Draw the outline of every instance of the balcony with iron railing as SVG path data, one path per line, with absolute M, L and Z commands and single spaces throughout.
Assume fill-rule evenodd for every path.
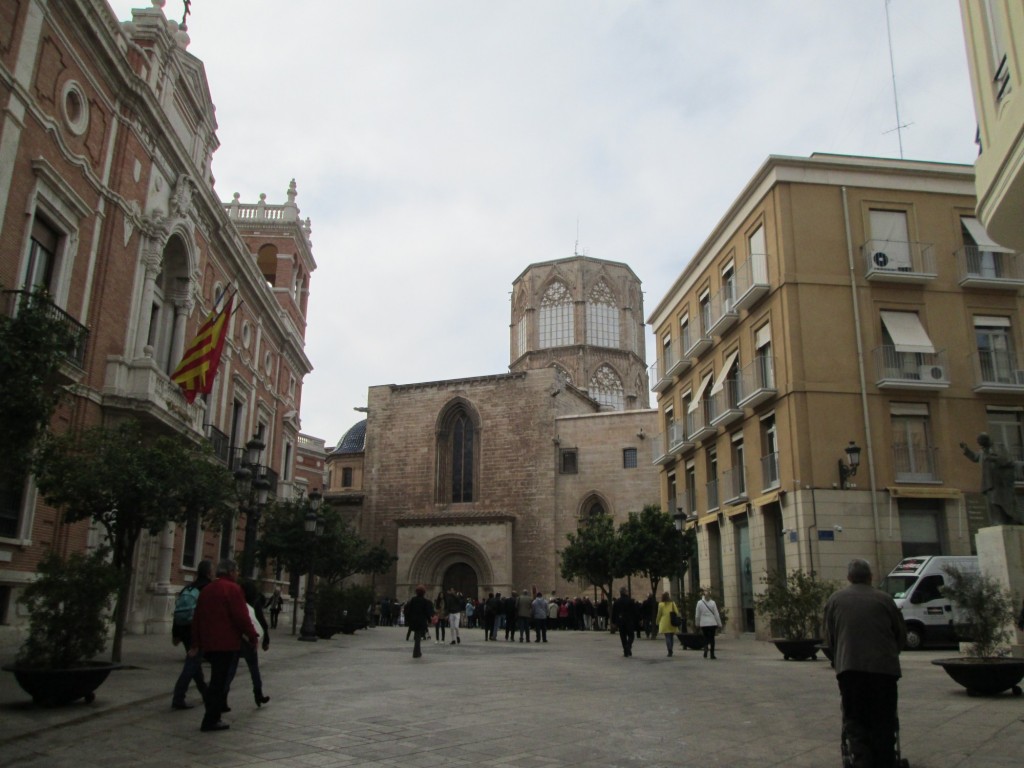
M 1024 286 L 1024 255 L 1012 252 L 986 251 L 974 246 L 964 246 L 955 251 L 958 269 L 960 286 L 966 287 L 1016 291 Z
M 1024 393 L 1024 369 L 1018 368 L 1015 354 L 1010 350 L 978 349 L 969 355 L 974 373 L 973 391 L 977 393 L 1000 393 L 1015 394 Z
M 755 407 L 766 401 L 775 397 L 777 393 L 774 377 L 774 356 L 760 355 L 741 370 L 739 376 L 739 390 L 737 404 L 740 408 Z
M 674 458 L 668 447 L 668 432 L 656 434 L 651 440 L 652 463 L 656 465 L 662 465 L 670 463 Z
M 711 300 L 711 319 L 708 328 L 709 334 L 721 336 L 739 320 L 739 311 L 735 305 L 735 285 L 726 285 Z
M 42 302 L 45 308 L 45 313 L 49 319 L 55 320 L 68 331 L 69 341 L 67 348 L 63 350 L 66 361 L 79 369 L 83 369 L 85 353 L 89 337 L 89 330 L 70 315 L 51 301 L 31 292 L 22 290 L 4 290 L 7 305 L 6 309 L 8 316 L 16 316 L 21 307 L 27 303 L 36 301 Z
M 713 344 L 713 340 L 709 331 L 690 333 L 691 338 L 689 346 L 684 348 L 683 356 L 690 360 L 699 357 L 712 348 Z
M 667 431 L 668 437 L 668 452 L 676 456 L 693 448 L 694 444 L 686 439 L 686 434 L 685 423 L 678 421 L 670 424 Z
M 665 373 L 667 366 L 671 364 L 672 360 L 659 359 L 649 367 L 649 379 L 652 383 L 652 391 L 659 393 L 666 391 L 671 387 L 672 382 L 672 378 Z M 670 348 L 665 348 L 664 355 L 670 355 Z
M 769 292 L 770 288 L 767 265 L 767 254 L 751 254 L 749 259 L 736 269 L 736 291 L 735 308 L 739 311 L 746 310 L 754 305 Z
M 687 413 L 686 418 L 686 439 L 693 444 L 717 433 L 717 428 L 711 425 L 708 418 L 710 407 L 709 401 L 705 399 L 701 401 L 695 409 Z
M 909 283 L 921 283 L 933 280 L 937 277 L 934 249 L 931 243 L 897 241 L 873 239 L 865 242 L 861 248 L 865 263 L 865 278 L 870 281 L 883 281 Z
M 719 483 L 718 479 L 714 479 L 706 483 L 706 495 L 707 507 L 706 512 L 711 512 L 719 509 Z
M 666 375 L 670 377 L 675 377 L 680 375 L 686 371 L 692 364 L 692 359 L 684 353 L 691 346 L 690 337 L 690 328 L 687 326 L 680 329 L 680 337 L 673 342 L 674 355 L 674 362 L 670 365 L 666 365 Z
M 741 418 L 744 410 L 738 406 L 739 392 L 739 380 L 734 378 L 724 380 L 722 389 L 710 397 L 709 414 L 709 422 L 712 427 L 726 426 Z
M 762 490 L 771 490 L 780 487 L 779 455 L 777 451 L 763 456 L 760 460 L 761 464 L 762 486 Z
M 904 352 L 897 351 L 893 345 L 882 345 L 872 351 L 876 374 L 876 386 L 881 389 L 907 389 L 928 390 L 945 389 L 950 386 L 948 360 L 945 349 L 934 353 Z
M 725 505 L 736 505 L 745 502 L 749 499 L 747 492 L 745 476 L 745 469 L 742 465 L 725 470 L 722 475 L 722 487 Z
M 230 439 L 226 434 L 211 424 L 206 425 L 207 437 L 215 457 L 225 465 L 229 465 L 230 449 Z
M 937 473 L 937 449 L 929 446 L 908 445 L 904 443 L 897 443 L 892 446 L 893 454 L 893 469 L 895 481 L 899 483 L 940 483 Z

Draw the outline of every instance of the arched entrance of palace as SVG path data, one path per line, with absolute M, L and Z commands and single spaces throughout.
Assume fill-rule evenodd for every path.
M 469 598 L 478 597 L 478 577 L 474 568 L 465 562 L 458 562 L 451 565 L 445 570 L 442 582 L 443 588 L 446 592 L 449 588 L 454 588 L 456 592 L 461 593 Z

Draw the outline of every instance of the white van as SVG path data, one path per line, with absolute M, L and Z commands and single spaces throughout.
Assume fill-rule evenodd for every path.
M 943 568 L 952 565 L 963 571 L 978 572 L 980 568 L 977 556 L 923 556 L 907 558 L 901 561 L 883 581 L 881 588 L 890 594 L 903 615 L 907 629 L 907 649 L 917 649 L 925 645 L 955 645 L 957 641 L 953 624 L 953 609 L 950 601 L 941 595 L 940 589 L 949 579 Z

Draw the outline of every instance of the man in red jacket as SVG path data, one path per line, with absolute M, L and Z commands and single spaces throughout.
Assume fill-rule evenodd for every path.
M 243 639 L 255 645 L 258 635 L 250 619 L 242 588 L 236 582 L 238 567 L 234 560 L 226 559 L 217 564 L 217 579 L 200 592 L 192 623 L 192 645 L 189 655 L 202 653 L 211 666 L 211 676 L 204 698 L 205 710 L 201 731 L 216 731 L 228 729 L 229 725 L 221 721 L 227 675 L 231 660 L 239 653 Z

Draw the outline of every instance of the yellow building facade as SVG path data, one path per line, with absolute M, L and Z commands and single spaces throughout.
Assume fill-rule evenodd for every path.
M 769 156 L 649 316 L 659 351 L 649 378 L 657 395 L 660 427 L 652 460 L 661 467 L 661 505 L 684 513 L 698 534 L 698 564 L 690 570 L 689 587 L 712 586 L 730 610 L 732 631 L 770 635 L 753 611 L 753 600 L 768 572 L 800 568 L 840 582 L 850 557 L 866 557 L 874 564 L 878 581 L 905 555 L 970 553 L 975 529 L 987 523 L 979 468 L 958 447 L 985 430 L 1021 460 L 1024 358 L 1021 353 L 1020 255 L 991 241 L 975 216 L 974 173 L 969 166 L 816 154 L 808 158 Z M 858 466 L 851 473 L 849 449 L 857 449 Z

